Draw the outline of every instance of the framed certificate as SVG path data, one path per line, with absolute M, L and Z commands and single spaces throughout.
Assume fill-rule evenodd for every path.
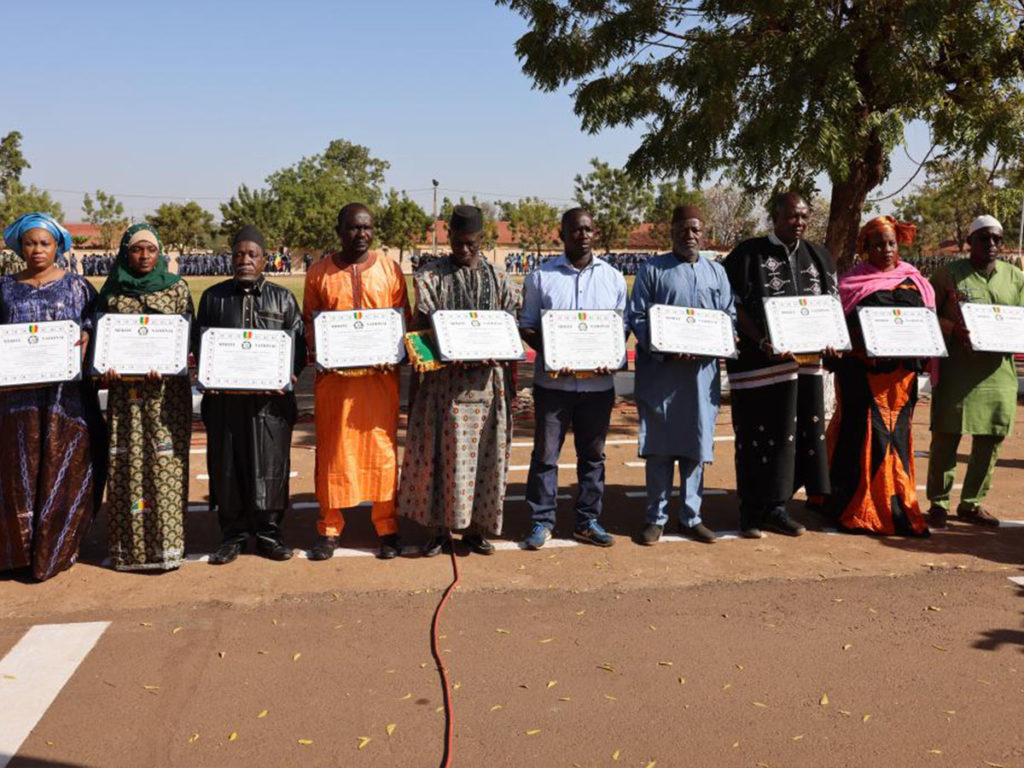
M 437 310 L 430 316 L 442 361 L 520 360 L 525 358 L 516 320 L 512 314 L 503 310 Z
M 81 329 L 77 322 L 68 320 L 33 323 L 0 325 L 0 358 L 4 362 L 0 367 L 0 387 L 24 387 L 50 384 L 81 379 Z
M 673 354 L 685 354 L 721 358 L 734 358 L 737 354 L 733 321 L 728 313 L 718 310 L 656 304 L 649 307 L 648 316 L 651 350 L 655 352 Z
M 966 302 L 959 305 L 966 326 L 970 334 L 971 347 L 977 351 L 1004 353 L 1024 353 L 1024 307 Z
M 404 336 L 405 331 L 402 310 L 397 308 L 385 308 L 348 311 L 327 311 L 318 313 L 313 317 L 318 368 L 323 370 L 365 367 L 384 364 L 397 365 L 405 359 Z
M 293 350 L 294 342 L 291 332 L 280 330 L 221 328 L 204 328 L 201 334 L 200 357 L 198 384 L 200 389 L 211 390 L 266 392 L 287 391 L 292 390 Z
M 101 375 L 111 369 L 122 375 L 133 376 L 144 376 L 152 370 L 168 376 L 183 376 L 188 374 L 188 358 L 190 335 L 190 320 L 184 315 L 144 314 L 102 314 L 97 318 L 92 369 L 93 375 Z
M 558 371 L 567 368 L 577 371 L 592 371 L 599 368 L 617 370 L 626 366 L 625 331 L 621 312 L 614 310 L 544 310 L 541 317 L 545 370 Z
M 841 304 L 835 297 L 828 295 L 817 296 L 769 297 L 764 299 L 765 313 L 772 346 L 779 351 L 797 354 L 822 352 L 827 346 L 839 350 L 850 350 L 852 346 Z
M 898 308 L 894 307 L 858 307 L 857 312 L 864 340 L 867 356 L 871 358 L 909 358 L 944 357 L 948 355 L 935 311 L 925 307 Z

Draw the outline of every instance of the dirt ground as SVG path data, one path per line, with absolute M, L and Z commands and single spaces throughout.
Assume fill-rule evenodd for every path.
M 618 539 L 611 549 L 570 545 L 572 500 L 562 500 L 556 539 L 540 552 L 520 551 L 513 544 L 530 526 L 523 496 L 530 451 L 530 410 L 521 408 L 513 452 L 502 549 L 490 559 L 457 551 L 461 582 L 441 621 L 441 649 L 454 685 L 454 766 L 1024 766 L 1024 590 L 1007 579 L 1024 574 L 1024 524 L 984 530 L 956 523 L 926 541 L 835 535 L 796 498 L 791 511 L 812 530 L 799 540 L 772 535 L 757 542 L 728 537 L 709 547 L 671 537 L 650 549 L 629 540 L 643 524 L 643 468 L 636 456 L 636 415 L 630 401 L 620 401 L 609 440 L 604 522 Z M 105 568 L 105 522 L 101 513 L 73 570 L 40 586 L 0 576 L 0 659 L 34 625 L 94 621 L 112 622 L 9 764 L 13 766 L 437 766 L 442 759 L 444 726 L 440 682 L 428 646 L 431 615 L 452 574 L 451 559 L 337 557 L 329 562 L 272 563 L 250 554 L 223 568 L 197 561 L 164 575 L 119 574 Z M 299 550 L 314 542 L 312 403 L 305 375 L 299 401 L 305 414 L 293 441 L 292 503 L 285 536 Z M 707 473 L 706 520 L 720 532 L 738 527 L 729 409 L 719 415 L 716 462 Z M 205 434 L 196 423 L 187 540 L 190 553 L 210 553 L 218 543 L 216 519 L 204 510 Z M 1024 441 L 1014 436 L 1001 455 L 988 505 L 1006 520 L 1022 520 Z M 362 556 L 376 547 L 366 509 L 351 511 L 343 545 Z M 915 416 L 918 485 L 924 485 L 928 443 L 926 401 Z M 562 493 L 572 495 L 575 472 L 561 472 Z M 403 523 L 404 539 L 416 544 L 424 532 Z M 569 440 L 561 463 L 575 464 Z

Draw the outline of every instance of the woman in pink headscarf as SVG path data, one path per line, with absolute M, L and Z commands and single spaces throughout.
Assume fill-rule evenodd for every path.
M 917 397 L 917 377 L 931 361 L 924 359 L 894 358 L 867 358 L 856 311 L 858 307 L 935 307 L 935 295 L 930 283 L 917 269 L 899 259 L 898 244 L 913 241 L 913 228 L 898 223 L 891 217 L 878 217 L 865 224 L 858 237 L 859 264 L 839 278 L 840 299 L 850 327 L 855 351 L 831 364 L 836 376 L 837 408 L 827 433 L 832 494 L 826 502 L 826 511 L 836 518 L 841 531 L 910 536 L 930 535 L 917 500 L 913 449 L 912 420 Z

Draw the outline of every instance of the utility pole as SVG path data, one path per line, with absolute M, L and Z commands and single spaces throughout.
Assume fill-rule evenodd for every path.
M 433 209 L 432 213 L 433 217 L 432 234 L 432 254 L 436 259 L 437 253 L 437 217 L 438 213 L 437 208 L 437 193 L 439 184 L 438 180 L 434 179 L 432 180 L 433 188 Z

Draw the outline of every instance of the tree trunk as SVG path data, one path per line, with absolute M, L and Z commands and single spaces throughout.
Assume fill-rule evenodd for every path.
M 825 244 L 835 260 L 838 274 L 842 274 L 854 265 L 857 257 L 856 244 L 864 204 L 869 192 L 881 182 L 884 165 L 883 147 L 877 132 L 873 131 L 861 156 L 851 161 L 846 179 L 833 182 L 828 225 Z

